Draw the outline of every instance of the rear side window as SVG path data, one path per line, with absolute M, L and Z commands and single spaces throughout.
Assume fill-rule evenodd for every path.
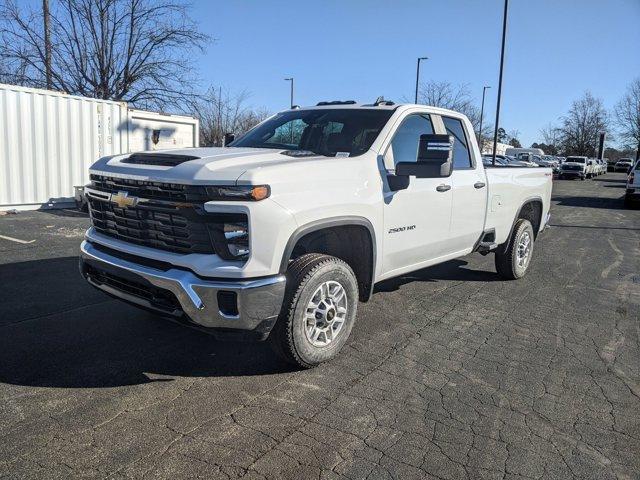
M 453 167 L 455 169 L 468 169 L 473 167 L 471 160 L 469 145 L 463 125 L 461 120 L 443 116 L 442 119 L 446 130 L 448 134 L 454 136 Z
M 390 145 L 385 154 L 385 166 L 389 169 L 394 169 L 396 164 L 400 162 L 416 162 L 420 136 L 424 134 L 433 134 L 434 130 L 429 116 L 425 115 L 414 114 L 405 118 L 397 130 Z

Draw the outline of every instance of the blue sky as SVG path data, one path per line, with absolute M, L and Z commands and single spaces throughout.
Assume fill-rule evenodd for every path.
M 283 77 L 294 76 L 296 85 L 295 103 L 302 105 L 314 104 L 321 100 L 342 99 L 373 101 L 379 94 L 396 101 L 413 97 L 416 57 L 431 57 L 422 67 L 421 78 L 467 84 L 480 101 L 482 85 L 491 85 L 486 104 L 491 122 L 495 114 L 503 1 L 499 0 L 461 0 L 383 1 L 373 0 L 273 1 L 228 1 L 193 0 L 193 15 L 203 30 L 216 39 L 199 61 L 203 81 L 238 91 L 245 89 L 251 93 L 250 104 L 273 112 L 288 107 L 289 89 Z M 572 101 L 588 89 L 611 108 L 633 78 L 640 76 L 640 0 L 511 0 L 502 105 L 501 124 L 506 130 L 519 129 L 524 145 L 539 140 L 539 130 L 565 112 Z

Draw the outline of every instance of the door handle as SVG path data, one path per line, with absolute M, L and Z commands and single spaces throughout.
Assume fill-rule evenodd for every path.
M 439 192 L 445 192 L 451 189 L 451 185 L 448 185 L 442 184 L 438 186 L 437 185 L 436 190 Z
M 475 188 L 478 189 L 485 187 L 487 185 L 483 182 L 479 182 L 481 181 L 477 182 L 474 185 Z

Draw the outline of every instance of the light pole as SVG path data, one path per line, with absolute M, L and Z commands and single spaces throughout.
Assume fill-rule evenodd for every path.
M 501 97 L 503 75 L 504 57 L 507 25 L 508 9 L 508 0 L 505 0 L 504 6 L 501 51 L 498 92 L 497 97 L 496 116 L 494 130 L 493 148 L 492 157 L 492 165 L 495 166 L 496 158 L 497 138 L 498 134 Z
M 481 107 L 480 118 L 479 132 L 478 133 L 479 140 L 481 151 L 483 147 L 482 138 L 482 133 L 483 117 L 485 98 L 486 90 L 492 87 L 488 86 L 483 86 L 483 90 Z
M 423 60 L 428 60 L 428 57 L 419 57 L 417 60 L 417 69 L 416 78 L 415 97 L 415 101 L 414 103 L 418 104 L 418 92 L 419 86 L 420 66 L 420 62 Z
M 290 78 L 286 78 L 283 80 L 291 82 L 290 83 L 290 108 L 293 108 L 294 87 L 294 78 L 292 77 Z

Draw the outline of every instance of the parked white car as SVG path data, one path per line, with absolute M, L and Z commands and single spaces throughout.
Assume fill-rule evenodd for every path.
M 525 275 L 531 263 L 536 237 L 548 223 L 552 182 L 550 168 L 484 167 L 471 122 L 458 112 L 420 105 L 399 105 L 383 101 L 368 105 L 338 102 L 279 112 L 224 148 L 204 148 L 103 157 L 90 168 L 91 184 L 88 188 L 92 224 L 81 247 L 81 272 L 90 284 L 128 302 L 173 318 L 183 318 L 192 325 L 216 334 L 237 333 L 271 341 L 276 351 L 290 362 L 309 368 L 334 357 L 345 343 L 354 324 L 358 302 L 370 299 L 375 283 L 475 252 L 495 254 L 496 269 L 503 278 L 516 279 Z

